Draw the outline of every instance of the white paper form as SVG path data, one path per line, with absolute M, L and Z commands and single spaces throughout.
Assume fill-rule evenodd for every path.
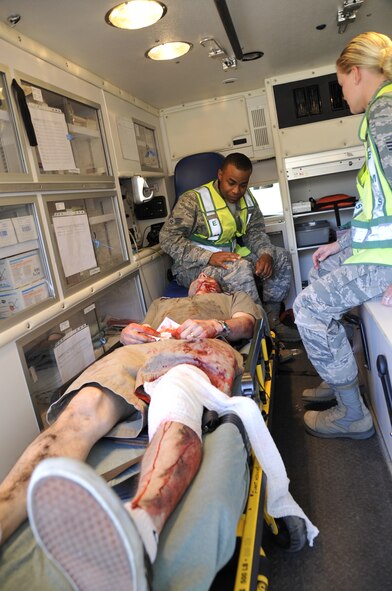
M 13 218 L 12 221 L 19 242 L 23 242 L 31 240 L 34 240 L 38 238 L 34 217 L 31 215 L 26 215 Z
M 54 348 L 54 354 L 57 365 L 63 384 L 78 374 L 82 371 L 95 360 L 94 351 L 89 327 L 84 324 L 72 331 L 57 342 Z
M 132 120 L 128 120 L 120 117 L 117 121 L 117 127 L 122 154 L 124 159 L 129 160 L 139 160 L 139 154 L 137 145 L 135 137 L 134 124 Z
M 87 214 L 82 210 L 77 211 L 68 211 L 55 213 L 52 218 L 59 251 L 65 277 L 69 277 L 80 272 L 97 267 L 97 263 L 93 247 Z
M 18 242 L 14 228 L 11 219 L 0 219 L 0 247 L 9 246 L 17 243 Z
M 43 170 L 48 171 L 71 170 L 75 170 L 76 167 L 69 139 L 68 138 L 69 133 L 64 114 L 60 109 L 44 107 L 33 103 L 28 104 L 38 144 L 38 148 L 41 159 Z

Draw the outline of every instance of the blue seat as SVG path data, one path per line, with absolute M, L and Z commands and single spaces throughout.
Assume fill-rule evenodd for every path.
M 203 152 L 184 157 L 176 164 L 174 172 L 174 178 L 176 201 L 182 193 L 188 190 L 196 188 L 217 178 L 217 172 L 225 158 L 222 154 L 215 152 Z
M 174 172 L 175 200 L 176 202 L 182 193 L 188 190 L 196 188 L 217 178 L 217 172 L 223 163 L 224 157 L 222 154 L 215 152 L 204 152 L 187 156 L 179 160 L 175 167 Z M 164 297 L 184 297 L 188 295 L 188 289 L 180 285 L 173 279 L 166 288 L 164 292 Z

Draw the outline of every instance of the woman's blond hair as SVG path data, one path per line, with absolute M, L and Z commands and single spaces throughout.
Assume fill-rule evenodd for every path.
M 354 66 L 370 69 L 384 74 L 387 79 L 392 79 L 392 39 L 386 35 L 374 32 L 366 32 L 354 37 L 347 45 L 336 62 L 337 69 L 344 73 L 349 73 Z

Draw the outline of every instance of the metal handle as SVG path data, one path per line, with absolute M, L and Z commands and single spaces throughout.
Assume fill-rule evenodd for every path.
M 382 385 L 383 389 L 390 420 L 392 426 L 392 388 L 388 369 L 388 365 L 386 357 L 380 353 L 377 358 L 376 362 L 378 374 L 380 378 Z

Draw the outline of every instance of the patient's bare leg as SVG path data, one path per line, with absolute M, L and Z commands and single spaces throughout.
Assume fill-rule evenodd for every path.
M 178 422 L 166 422 L 159 427 L 152 439 L 146 451 L 142 462 L 140 479 L 137 492 L 131 504 L 132 508 L 140 508 L 146 511 L 153 522 L 158 533 L 160 533 L 166 521 L 193 479 L 200 465 L 202 454 L 202 445 L 200 439 L 192 429 Z
M 85 461 L 93 445 L 113 427 L 125 414 L 124 401 L 117 397 L 98 388 L 89 386 L 82 389 L 77 393 L 53 425 L 43 432 L 33 441 L 22 455 L 0 486 L 0 535 L 2 532 L 0 543 L 6 540 L 26 518 L 26 493 L 31 474 L 38 463 L 47 457 L 68 457 Z

